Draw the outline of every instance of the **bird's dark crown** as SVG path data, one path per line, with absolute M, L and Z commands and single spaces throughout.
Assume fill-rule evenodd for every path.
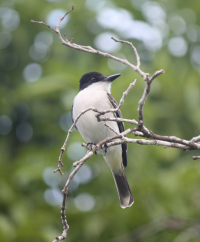
M 90 85 L 97 82 L 111 82 L 113 81 L 120 76 L 122 75 L 120 74 L 115 74 L 110 76 L 106 76 L 101 73 L 97 72 L 90 72 L 88 73 L 87 73 L 81 77 L 80 82 L 79 91 L 80 91 L 84 89 Z
M 96 72 L 90 72 L 85 74 L 81 77 L 80 81 L 79 90 L 80 91 L 92 84 L 98 82 L 105 80 L 106 80 L 107 76 L 103 75 L 102 73 Z

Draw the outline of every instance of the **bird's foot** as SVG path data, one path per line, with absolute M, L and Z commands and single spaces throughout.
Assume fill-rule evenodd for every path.
M 105 150 L 105 154 L 104 154 L 105 156 L 108 152 L 108 147 L 106 142 L 103 146 L 103 147 Z
M 92 151 L 94 147 L 95 145 L 96 147 L 96 143 L 89 142 L 88 144 L 87 142 L 87 146 L 88 150 Z M 97 152 L 95 150 L 95 155 L 97 155 Z

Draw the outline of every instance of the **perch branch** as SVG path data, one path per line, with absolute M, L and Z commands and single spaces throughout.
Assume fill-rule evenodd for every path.
M 125 59 L 121 59 L 108 53 L 103 52 L 95 49 L 90 46 L 85 46 L 72 43 L 73 38 L 69 41 L 65 34 L 64 37 L 65 39 L 62 38 L 59 28 L 62 21 L 74 8 L 73 6 L 59 21 L 55 28 L 53 28 L 45 23 L 44 22 L 31 20 L 32 23 L 40 24 L 46 26 L 57 34 L 62 44 L 71 48 L 82 51 L 103 56 L 114 60 L 130 67 L 142 77 L 146 84 L 143 94 L 138 104 L 138 122 L 135 120 L 129 120 L 121 118 L 117 118 L 111 117 L 109 118 L 101 116 L 110 112 L 117 112 L 121 108 L 124 103 L 125 98 L 128 94 L 132 87 L 136 84 L 137 80 L 131 83 L 127 89 L 123 94 L 118 106 L 112 109 L 108 110 L 99 110 L 93 107 L 90 107 L 80 113 L 78 117 L 74 121 L 71 127 L 68 132 L 66 139 L 61 149 L 60 155 L 58 161 L 58 168 L 53 172 L 59 171 L 62 175 L 61 166 L 63 166 L 62 160 L 63 154 L 65 150 L 72 131 L 80 117 L 87 112 L 90 111 L 97 113 L 96 117 L 98 121 L 107 121 L 124 122 L 131 123 L 137 127 L 128 129 L 121 133 L 116 133 L 106 122 L 105 125 L 115 133 L 115 136 L 106 138 L 100 142 L 96 145 L 94 145 L 90 148 L 84 144 L 82 145 L 88 148 L 86 155 L 78 161 L 73 163 L 74 169 L 71 173 L 62 191 L 63 193 L 63 200 L 61 208 L 61 215 L 63 226 L 63 231 L 62 235 L 55 238 L 54 242 L 60 241 L 66 238 L 69 227 L 66 219 L 65 212 L 68 188 L 74 176 L 84 163 L 95 153 L 100 149 L 105 148 L 105 143 L 107 147 L 109 147 L 125 143 L 133 143 L 143 145 L 155 145 L 159 146 L 177 148 L 185 150 L 200 150 L 200 143 L 196 142 L 200 140 L 200 136 L 195 137 L 189 141 L 173 136 L 163 136 L 155 134 L 144 126 L 143 113 L 143 108 L 146 100 L 150 92 L 152 82 L 155 78 L 164 73 L 163 70 L 156 71 L 150 78 L 148 73 L 143 72 L 140 68 L 140 58 L 136 49 L 131 42 L 116 39 L 113 37 L 111 37 L 114 41 L 129 45 L 132 49 L 136 57 L 136 65 L 134 65 Z M 135 139 L 127 138 L 126 135 L 132 133 L 136 136 L 138 136 L 151 139 L 152 140 L 140 139 Z M 199 159 L 200 156 L 194 156 L 193 159 Z

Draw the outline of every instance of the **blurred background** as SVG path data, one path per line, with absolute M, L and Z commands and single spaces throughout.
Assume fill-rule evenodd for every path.
M 165 73 L 154 80 L 151 92 L 144 107 L 144 125 L 155 133 L 163 135 L 174 135 L 187 140 L 200 134 L 200 75 L 200 6 L 197 0 L 184 1 L 174 0 L 166 1 L 130 0 L 86 0 L 82 1 L 62 0 L 36 0 L 32 1 L 12 0 L 1 0 L 0 5 L 0 211 L 0 239 L 5 242 L 49 242 L 62 233 L 62 225 L 60 217 L 60 209 L 62 198 L 61 191 L 72 168 L 72 163 L 82 157 L 86 151 L 81 145 L 83 141 L 78 131 L 74 130 L 63 157 L 63 176 L 52 171 L 56 168 L 59 154 L 71 123 L 71 106 L 79 87 L 79 80 L 82 75 L 90 71 L 97 71 L 109 76 L 119 72 L 123 75 L 113 83 L 112 94 L 118 102 L 123 92 L 136 77 L 139 81 L 128 95 L 121 110 L 124 118 L 137 119 L 137 107 L 145 86 L 140 76 L 131 69 L 112 60 L 100 56 L 74 50 L 62 45 L 56 34 L 43 25 L 30 23 L 31 20 L 43 21 L 55 28 L 61 16 L 74 5 L 76 9 L 68 15 L 60 26 L 61 32 L 78 44 L 90 46 L 136 63 L 134 54 L 130 47 L 110 40 L 110 36 L 134 42 L 141 58 L 141 69 L 152 74 L 157 70 L 164 69 Z M 172 241 L 176 242 L 191 241 L 200 241 L 199 225 L 200 221 L 200 160 L 193 161 L 191 156 L 200 154 L 196 151 L 185 152 L 181 150 L 160 147 L 133 145 L 128 144 L 128 166 L 125 170 L 135 201 L 133 206 L 124 210 L 120 207 L 114 182 L 110 170 L 101 156 L 90 158 L 77 174 L 70 186 L 66 211 L 67 219 L 70 227 L 66 241 L 108 241 L 113 242 L 128 241 Z M 133 127 L 125 123 L 126 128 Z

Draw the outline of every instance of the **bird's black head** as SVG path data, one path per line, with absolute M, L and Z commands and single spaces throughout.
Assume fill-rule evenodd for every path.
M 80 82 L 79 91 L 80 91 L 84 89 L 90 85 L 94 83 L 104 81 L 111 82 L 115 80 L 115 79 L 121 75 L 122 74 L 117 74 L 110 76 L 103 75 L 102 73 L 96 72 L 90 72 L 85 74 L 81 77 Z

